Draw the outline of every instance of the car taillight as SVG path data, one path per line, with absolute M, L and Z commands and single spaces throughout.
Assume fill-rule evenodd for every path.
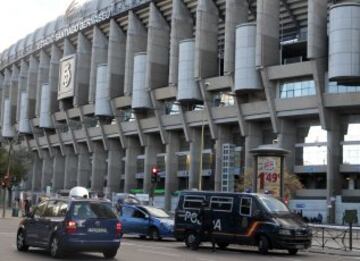
M 122 230 L 122 226 L 120 222 L 117 222 L 116 225 L 115 229 L 115 233 L 116 235 L 120 235 Z
M 77 228 L 76 226 L 76 222 L 74 221 L 68 221 L 66 224 L 66 232 L 69 234 L 75 233 Z

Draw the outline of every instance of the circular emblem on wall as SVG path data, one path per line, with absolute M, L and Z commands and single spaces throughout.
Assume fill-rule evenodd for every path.
M 68 87 L 70 84 L 72 75 L 71 72 L 71 65 L 72 64 L 68 63 L 64 66 L 64 70 L 62 84 L 64 88 Z

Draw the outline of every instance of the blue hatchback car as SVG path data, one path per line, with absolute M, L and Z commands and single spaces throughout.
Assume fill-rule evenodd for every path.
M 151 239 L 159 240 L 162 238 L 169 238 L 174 236 L 174 221 L 163 209 L 155 208 L 150 206 L 136 205 L 124 205 L 122 208 L 120 218 L 124 234 L 129 234 L 138 235 L 142 238 L 148 237 Z
M 110 203 L 105 201 L 88 199 L 74 199 L 68 200 L 54 199 L 45 201 L 36 206 L 30 215 L 21 221 L 17 233 L 17 239 L 16 243 L 18 251 L 26 251 L 30 247 L 39 247 L 49 249 L 52 257 L 60 257 L 67 252 L 83 251 L 96 252 L 102 252 L 105 258 L 112 258 L 116 255 L 120 245 L 120 241 L 122 233 L 122 227 L 120 222 L 112 208 Z

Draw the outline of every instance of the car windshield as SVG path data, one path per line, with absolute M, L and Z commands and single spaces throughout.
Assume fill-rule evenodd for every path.
M 259 196 L 259 198 L 262 203 L 269 212 L 274 213 L 285 212 L 289 212 L 289 211 L 286 205 L 280 201 L 270 196 Z
M 152 216 L 158 218 L 168 218 L 170 217 L 164 210 L 156 208 L 146 206 L 146 207 L 143 208 Z
M 115 219 L 116 217 L 110 205 L 106 203 L 100 202 L 75 202 L 72 209 L 71 217 L 75 219 L 87 219 L 91 218 L 110 219 Z

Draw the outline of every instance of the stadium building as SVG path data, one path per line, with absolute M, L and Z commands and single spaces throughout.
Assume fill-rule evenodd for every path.
M 23 186 L 24 191 L 44 192 L 48 186 L 54 191 L 71 188 L 76 185 L 88 187 L 93 191 L 116 192 L 149 192 L 151 188 L 151 167 L 158 166 L 161 179 L 156 189 L 164 191 L 164 207 L 170 209 L 173 195 L 179 190 L 197 188 L 220 191 L 229 189 L 245 173 L 252 171 L 255 162 L 249 150 L 264 144 L 276 143 L 291 152 L 285 161 L 286 171 L 297 174 L 304 187 L 296 192 L 293 208 L 316 214 L 322 210 L 332 221 L 341 216 L 345 206 L 359 208 L 352 203 L 360 201 L 360 113 L 360 5 L 357 1 L 291 0 L 92 0 L 77 8 L 69 9 L 67 13 L 18 41 L 0 54 L 1 118 L 1 134 L 4 144 L 8 138 L 33 153 L 33 165 Z M 230 166 L 233 177 L 226 176 L 223 169 Z

